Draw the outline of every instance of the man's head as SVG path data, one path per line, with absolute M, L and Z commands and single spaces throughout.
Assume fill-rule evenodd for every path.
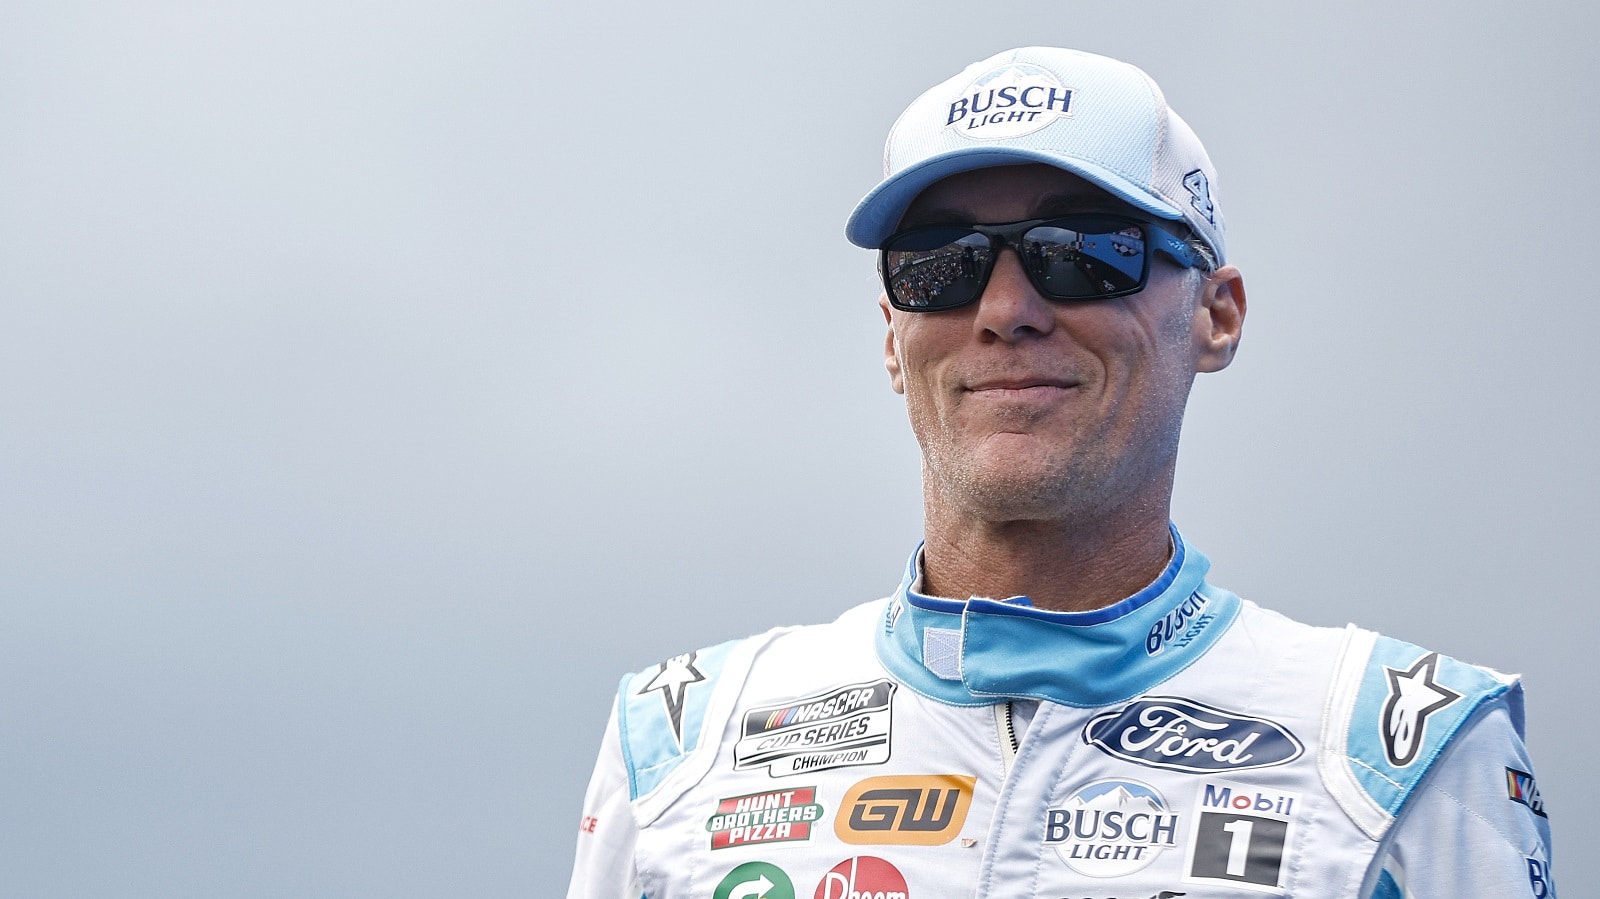
M 854 242 L 879 249 L 885 271 L 886 363 L 894 389 L 904 394 L 923 456 L 930 514 L 965 516 L 995 522 L 1166 513 L 1184 406 L 1194 373 L 1224 368 L 1233 357 L 1244 313 L 1244 290 L 1236 268 L 1225 266 L 1222 221 L 1214 196 L 1215 173 L 1193 133 L 1166 106 L 1153 82 L 1133 66 L 1073 51 L 1035 48 L 1010 52 L 978 64 L 920 97 L 895 124 L 886 153 L 888 176 L 858 207 L 846 231 Z M 1036 220 L 1039 225 L 969 229 Z

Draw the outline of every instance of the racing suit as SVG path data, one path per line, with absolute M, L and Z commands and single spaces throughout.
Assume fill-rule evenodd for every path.
M 789 628 L 685 654 L 623 679 L 585 802 L 569 899 L 919 899 L 1304 897 L 1554 897 L 1549 825 L 1523 743 L 1522 693 L 1516 679 L 1357 628 L 1318 628 L 1296 623 L 1205 582 L 1209 562 L 1173 529 L 1173 557 L 1157 580 L 1133 597 L 1097 612 L 1061 613 L 1035 609 L 1026 598 L 949 600 L 919 594 L 919 551 L 894 596 L 852 609 L 831 624 Z

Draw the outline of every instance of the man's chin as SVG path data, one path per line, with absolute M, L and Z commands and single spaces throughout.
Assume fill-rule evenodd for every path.
M 1003 458 L 986 460 L 981 464 L 969 466 L 947 479 L 946 488 L 956 494 L 947 498 L 955 505 L 984 520 L 995 521 L 1044 520 L 1059 518 L 1068 502 L 1067 480 L 1058 465 L 1043 464 L 1038 460 Z

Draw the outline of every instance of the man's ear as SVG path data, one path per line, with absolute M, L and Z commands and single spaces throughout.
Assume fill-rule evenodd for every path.
M 904 394 L 904 376 L 897 350 L 892 309 L 889 304 L 886 295 L 880 295 L 879 304 L 884 316 L 887 327 L 885 342 L 885 367 L 890 377 L 891 387 L 896 393 Z
M 1240 341 L 1247 305 L 1245 291 L 1241 273 L 1235 266 L 1227 265 L 1208 275 L 1201 289 L 1200 307 L 1197 311 L 1194 324 L 1194 333 L 1198 350 L 1196 368 L 1197 372 L 1215 372 L 1225 368 L 1233 359 Z

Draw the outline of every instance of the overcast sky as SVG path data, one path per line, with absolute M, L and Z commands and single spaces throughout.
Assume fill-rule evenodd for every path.
M 1360 624 L 1526 677 L 1530 744 L 1556 831 L 1556 879 L 1574 894 L 1600 879 L 1597 779 L 1591 593 L 1600 299 L 1594 257 L 1597 19 L 1589 3 L 897 3 L 187 2 L 89 3 L 0 1 L 0 616 L 0 895 L 22 897 L 504 897 L 560 894 L 576 837 L 580 799 L 618 676 L 666 656 L 779 624 L 822 621 L 892 589 L 921 531 L 916 448 L 884 373 L 872 256 L 842 239 L 844 217 L 878 178 L 883 136 L 899 111 L 924 88 L 1007 46 L 1056 43 L 1121 57 L 1149 71 L 1208 146 L 1251 308 L 1238 364 L 1197 385 L 1185 437 L 1174 519 L 1214 561 L 1214 581 L 1316 625 Z

